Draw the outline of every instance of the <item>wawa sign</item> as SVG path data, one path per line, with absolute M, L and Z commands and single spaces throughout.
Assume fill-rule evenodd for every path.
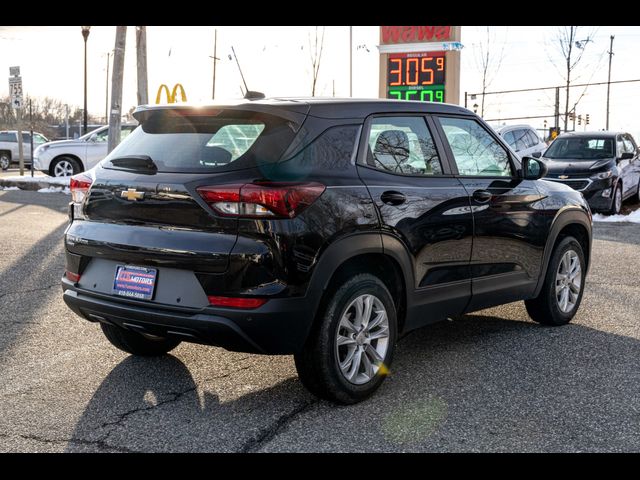
M 460 77 L 460 51 L 463 47 L 461 41 L 461 26 L 380 26 L 380 43 L 378 47 L 380 55 L 379 98 L 415 101 L 459 103 Z
M 448 41 L 452 40 L 452 26 L 381 26 L 381 45 L 404 43 L 425 42 L 444 41 Z

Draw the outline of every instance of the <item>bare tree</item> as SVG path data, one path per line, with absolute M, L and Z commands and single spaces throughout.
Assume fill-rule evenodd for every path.
M 312 90 L 311 95 L 315 97 L 318 76 L 320 67 L 324 41 L 325 27 L 322 27 L 321 35 L 319 38 L 318 31 L 319 27 L 315 26 L 315 37 L 313 43 L 312 42 L 311 34 L 309 32 L 309 48 L 312 71 Z
M 554 39 L 554 42 L 562 55 L 564 60 L 562 74 L 565 81 L 566 91 L 564 118 L 564 130 L 567 131 L 570 110 L 569 108 L 571 83 L 576 69 L 583 57 L 587 43 L 593 41 L 593 32 L 586 34 L 581 33 L 579 26 L 567 26 L 559 29 Z
M 66 115 L 66 107 L 65 103 L 59 100 L 48 97 L 40 98 L 27 96 L 25 100 L 25 112 L 23 112 L 23 119 L 26 125 L 28 122 L 28 105 L 30 101 L 32 106 L 33 126 L 34 130 L 42 133 L 49 138 L 56 138 L 58 134 L 57 128 L 65 123 Z M 12 130 L 17 128 L 17 117 L 16 112 L 12 107 L 8 97 L 0 97 L 0 130 L 8 129 Z M 82 109 L 77 106 L 71 106 L 69 116 L 70 124 L 76 124 L 82 121 L 83 115 Z M 88 118 L 90 123 L 97 123 L 98 119 L 96 116 L 89 114 Z
M 481 112 L 481 116 L 484 116 L 485 102 L 486 91 L 496 76 L 501 66 L 504 56 L 504 51 L 505 43 L 503 43 L 500 52 L 496 55 L 493 50 L 496 43 L 496 38 L 492 33 L 488 25 L 486 28 L 486 40 L 480 40 L 478 53 L 476 57 L 476 63 L 482 75 L 482 89 Z

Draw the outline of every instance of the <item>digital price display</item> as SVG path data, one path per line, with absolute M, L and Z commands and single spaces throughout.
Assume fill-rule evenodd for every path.
M 387 65 L 387 98 L 392 99 L 444 102 L 445 92 L 445 52 L 420 52 L 418 53 L 398 53 L 389 55 Z

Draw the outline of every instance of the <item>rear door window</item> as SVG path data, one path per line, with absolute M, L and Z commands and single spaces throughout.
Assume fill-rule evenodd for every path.
M 540 140 L 537 134 L 532 130 L 527 130 L 527 144 L 528 148 L 534 147 L 538 145 L 540 142 Z
M 513 133 L 515 141 L 515 149 L 516 151 L 520 151 L 526 149 L 527 147 L 526 135 L 527 131 L 523 129 L 517 129 L 519 130 L 514 130 Z
M 509 131 L 505 133 L 504 133 L 503 137 L 504 139 L 511 148 L 515 150 L 516 146 L 516 143 L 513 131 Z
M 424 118 L 420 116 L 409 116 L 407 117 L 382 117 L 374 118 L 370 126 L 367 156 L 367 164 L 372 167 L 393 173 L 417 175 L 442 175 L 442 168 L 432 135 L 429 131 Z

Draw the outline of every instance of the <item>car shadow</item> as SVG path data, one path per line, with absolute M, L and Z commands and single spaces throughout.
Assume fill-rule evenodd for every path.
M 389 378 L 372 398 L 355 406 L 338 406 L 311 398 L 295 377 L 222 402 L 218 394 L 240 380 L 230 375 L 224 386 L 215 382 L 204 387 L 195 383 L 186 365 L 173 356 L 151 359 L 127 357 L 108 374 L 89 402 L 76 427 L 67 451 L 106 449 L 129 451 L 248 451 L 266 449 L 313 451 L 544 451 L 606 450 L 623 451 L 636 448 L 640 433 L 636 427 L 640 401 L 637 384 L 637 360 L 640 356 L 640 342 L 633 338 L 609 333 L 576 324 L 558 328 L 544 327 L 528 321 L 508 320 L 487 314 L 465 315 L 452 322 L 442 322 L 413 332 L 400 340 Z
M 250 451 L 260 438 L 270 433 L 273 419 L 277 419 L 312 403 L 313 397 L 303 389 L 297 378 L 287 379 L 271 387 L 238 397 L 230 401 L 221 400 L 220 395 L 205 387 L 208 382 L 228 378 L 235 369 L 206 380 L 199 387 L 186 365 L 172 354 L 157 358 L 127 357 L 112 370 L 102 382 L 91 399 L 76 426 L 67 447 L 67 452 L 92 451 L 144 451 L 185 452 L 220 451 L 235 452 Z M 218 384 L 220 391 L 226 388 Z

